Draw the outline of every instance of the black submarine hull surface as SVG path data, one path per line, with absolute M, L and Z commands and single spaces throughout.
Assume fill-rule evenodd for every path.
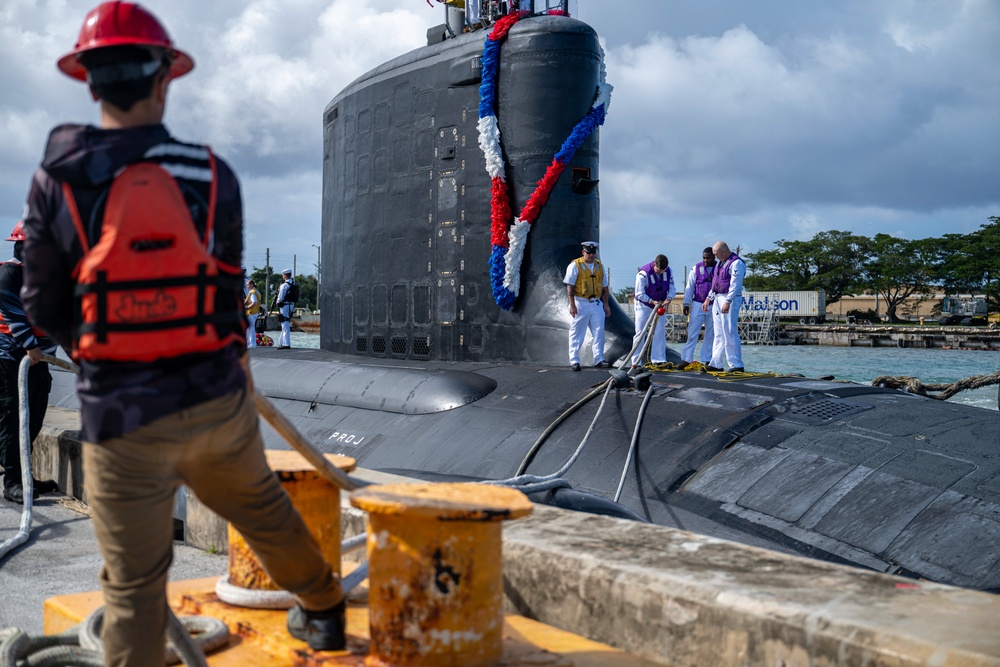
M 653 395 L 643 417 L 637 445 L 618 504 L 611 502 L 621 477 L 644 393 L 635 389 L 612 389 L 582 454 L 564 477 L 583 498 L 575 505 L 557 492 L 532 496 L 533 500 L 657 523 L 776 550 L 1000 593 L 1000 413 L 870 386 L 797 377 L 759 377 L 731 383 L 700 372 L 653 373 Z M 567 408 L 608 378 L 608 372 L 542 366 L 397 362 L 388 360 L 359 364 L 351 358 L 318 350 L 295 350 L 292 356 L 259 349 L 252 365 L 257 382 L 307 437 L 323 451 L 355 457 L 360 466 L 432 480 L 492 480 L 512 478 L 534 442 Z M 599 409 L 600 395 L 562 421 L 535 456 L 526 472 L 542 476 L 558 470 L 579 445 Z M 267 446 L 287 448 L 268 428 Z M 377 388 L 393 382 L 392 393 Z
M 563 477 L 573 488 L 531 495 L 532 500 L 579 510 L 646 521 L 787 553 L 998 593 L 1000 587 L 1000 413 L 877 387 L 798 377 L 760 377 L 734 382 L 697 372 L 652 373 L 653 394 L 643 416 L 634 456 L 626 470 L 626 457 L 645 393 L 632 388 L 611 390 L 579 459 Z M 512 477 L 538 437 L 572 405 L 608 379 L 608 371 L 531 365 L 370 360 L 320 350 L 259 348 L 251 352 L 255 383 L 320 451 L 357 458 L 359 466 L 434 481 L 500 480 Z M 598 395 L 556 426 L 526 470 L 540 476 L 560 469 L 580 444 L 601 406 Z M 77 409 L 74 375 L 54 369 L 53 404 Z M 267 448 L 289 449 L 280 436 L 261 422 Z M 612 501 L 624 468 L 626 480 L 618 503 Z

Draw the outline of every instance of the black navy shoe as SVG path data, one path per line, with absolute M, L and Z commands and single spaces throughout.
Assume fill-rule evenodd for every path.
M 570 366 L 572 371 L 580 371 L 581 367 L 579 363 L 572 363 Z
M 290 349 L 290 346 L 279 346 L 276 348 L 280 350 L 285 349 Z
M 343 601 L 334 607 L 324 611 L 309 611 L 297 604 L 288 611 L 287 628 L 292 637 L 305 641 L 311 649 L 318 651 L 344 650 L 346 644 L 345 621 L 345 604 Z
M 745 372 L 744 367 L 733 367 L 735 368 L 731 368 L 729 372 L 732 373 L 743 373 Z
M 707 372 L 723 372 L 723 369 L 721 368 L 709 365 L 706 365 L 705 368 Z
M 60 490 L 57 483 L 53 480 L 34 480 L 33 485 L 34 491 L 39 495 L 43 495 L 45 494 L 59 492 Z
M 603 360 L 597 363 L 596 363 L 594 367 L 597 368 L 608 368 L 610 364 L 605 360 Z
M 4 487 L 3 494 L 3 498 L 8 501 L 18 504 L 23 504 L 24 500 L 24 496 L 22 484 L 17 483 L 8 487 Z M 37 500 L 39 493 L 39 489 L 35 488 L 33 490 L 32 499 Z

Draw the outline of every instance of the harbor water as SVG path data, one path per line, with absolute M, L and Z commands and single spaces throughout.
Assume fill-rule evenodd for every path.
M 747 371 L 785 373 L 797 373 L 808 377 L 833 376 L 837 379 L 869 384 L 875 378 L 882 375 L 915 377 L 925 384 L 934 383 L 951 383 L 968 377 L 994 373 L 1000 365 L 1000 355 L 989 351 L 900 348 L 876 348 L 817 346 L 786 346 L 743 346 L 743 358 Z M 998 387 L 994 386 L 962 392 L 948 400 L 992 410 L 998 410 Z M 293 347 L 319 348 L 319 334 L 292 332 Z M 679 345 L 669 345 L 679 351 Z
M 748 371 L 771 371 L 779 373 L 798 373 L 812 377 L 833 375 L 836 379 L 868 384 L 875 378 L 881 376 L 908 376 L 917 378 L 923 383 L 950 383 L 973 376 L 995 373 L 1000 365 L 1000 355 L 989 351 L 899 348 L 874 348 L 815 346 L 743 346 L 743 360 Z M 962 392 L 948 400 L 992 410 L 998 410 L 998 386 L 993 386 Z

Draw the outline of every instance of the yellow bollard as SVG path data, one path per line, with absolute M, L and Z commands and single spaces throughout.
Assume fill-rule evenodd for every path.
M 275 472 L 310 531 L 318 542 L 324 557 L 338 575 L 340 571 L 340 523 L 341 519 L 340 490 L 320 475 L 312 465 L 299 453 L 292 451 L 267 450 L 265 454 L 269 465 Z M 229 543 L 228 578 L 232 586 L 253 590 L 281 590 L 264 570 L 256 556 L 236 529 L 230 524 L 228 529 Z M 356 461 L 352 458 L 329 454 L 325 457 L 343 471 L 348 472 L 355 468 Z
M 377 485 L 352 492 L 351 504 L 369 513 L 368 548 L 371 651 L 365 662 L 371 667 L 412 667 L 430 665 L 445 667 L 485 667 L 496 665 L 502 655 L 503 602 L 501 520 L 523 517 L 531 512 L 531 502 L 520 492 L 509 488 L 475 484 L 443 483 Z

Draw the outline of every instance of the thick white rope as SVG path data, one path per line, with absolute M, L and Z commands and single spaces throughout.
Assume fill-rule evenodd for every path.
M 215 591 L 220 600 L 229 604 L 246 608 L 269 609 L 289 609 L 297 603 L 296 599 L 290 592 L 283 590 L 266 590 L 248 589 L 231 584 L 227 575 L 222 577 L 217 581 Z M 341 554 L 347 554 L 359 549 L 366 545 L 367 539 L 367 533 L 362 533 L 344 540 L 341 544 Z M 345 596 L 362 581 L 365 577 L 355 580 L 356 571 L 341 581 Z M 366 565 L 363 572 L 367 573 Z

